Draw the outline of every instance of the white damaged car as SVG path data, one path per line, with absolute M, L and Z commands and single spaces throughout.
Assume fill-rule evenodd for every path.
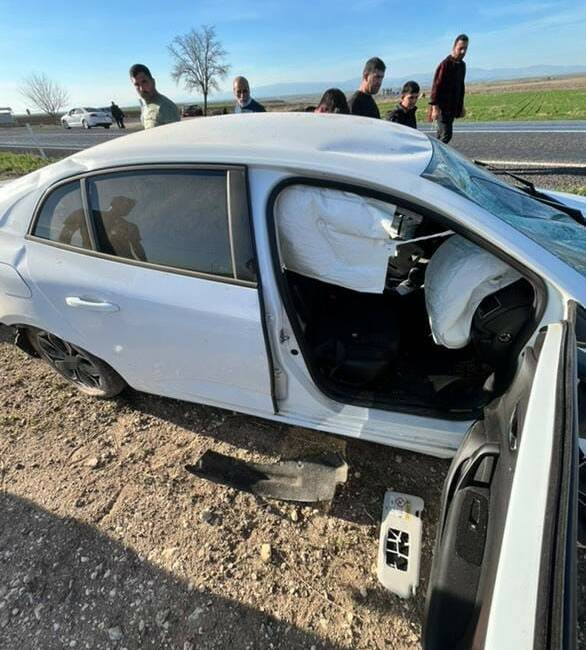
M 89 395 L 112 397 L 129 385 L 137 390 L 221 407 L 289 423 L 443 457 L 455 456 L 446 485 L 428 604 L 425 648 L 569 648 L 574 638 L 577 434 L 577 348 L 575 328 L 586 303 L 586 199 L 511 186 L 422 133 L 381 121 L 342 115 L 253 114 L 179 123 L 123 137 L 79 153 L 11 183 L 0 190 L 0 322 L 17 328 L 17 344 L 41 357 L 70 382 Z

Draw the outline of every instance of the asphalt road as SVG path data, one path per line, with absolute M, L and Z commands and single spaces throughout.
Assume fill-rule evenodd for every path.
M 544 168 L 552 165 L 582 168 L 586 174 L 586 121 L 568 122 L 532 122 L 456 123 L 452 145 L 469 157 L 494 162 L 523 164 L 528 162 Z M 128 133 L 113 127 L 109 130 L 98 128 L 87 131 L 76 129 L 66 131 L 57 127 L 37 127 L 34 131 L 35 143 L 44 148 L 49 155 L 63 155 L 98 144 Z M 25 151 L 34 151 L 35 144 L 25 128 L 0 129 L 0 150 Z M 424 132 L 431 132 L 431 124 L 421 122 L 420 127 Z M 129 132 L 139 127 L 135 125 Z

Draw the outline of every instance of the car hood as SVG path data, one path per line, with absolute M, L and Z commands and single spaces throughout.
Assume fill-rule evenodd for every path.
M 580 210 L 586 219 L 586 196 L 582 196 L 575 194 L 550 190 L 542 188 L 536 188 L 539 192 L 550 197 L 571 208 Z

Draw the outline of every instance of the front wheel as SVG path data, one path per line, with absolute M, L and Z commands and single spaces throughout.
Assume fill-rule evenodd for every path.
M 30 329 L 28 333 L 30 341 L 39 354 L 52 368 L 80 391 L 85 394 L 104 399 L 113 397 L 120 393 L 126 386 L 125 381 L 108 364 L 81 348 L 45 331 Z
M 62 121 L 62 126 L 67 130 L 69 130 L 71 128 L 67 122 L 66 121 Z
M 91 128 L 89 124 L 86 120 L 83 120 L 82 123 L 83 128 L 89 130 Z

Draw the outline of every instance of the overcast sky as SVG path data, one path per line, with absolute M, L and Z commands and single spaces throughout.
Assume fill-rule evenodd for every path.
M 189 0 L 140 0 L 28 1 L 0 0 L 0 106 L 12 106 L 17 113 L 32 107 L 17 93 L 23 78 L 32 72 L 44 72 L 70 92 L 71 105 L 107 105 L 113 99 L 122 105 L 138 104 L 126 72 L 132 63 L 143 62 L 151 68 L 160 91 L 178 101 L 188 100 L 190 96 L 170 79 L 171 60 L 166 47 L 175 36 L 205 24 L 215 25 L 232 67 L 229 75 L 244 74 L 253 86 L 296 81 L 338 81 L 359 77 L 364 60 L 376 54 L 385 60 L 392 76 L 431 71 L 449 51 L 454 35 L 466 31 L 471 39 L 467 65 L 480 68 L 519 67 L 540 64 L 586 64 L 586 1 L 580 0 L 565 1 L 445 0 L 438 2 L 407 2 L 403 0 L 354 0 L 345 6 L 337 0 Z M 222 84 L 226 91 L 231 87 L 229 78 Z

